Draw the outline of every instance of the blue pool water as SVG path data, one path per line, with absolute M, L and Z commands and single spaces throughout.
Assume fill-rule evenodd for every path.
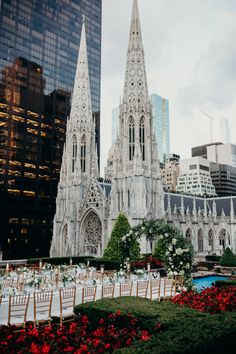
M 196 287 L 197 287 L 197 291 L 199 291 L 203 288 L 211 287 L 213 282 L 215 282 L 217 280 L 226 280 L 229 278 L 226 276 L 204 276 L 206 277 L 202 277 L 193 279 L 193 282 Z

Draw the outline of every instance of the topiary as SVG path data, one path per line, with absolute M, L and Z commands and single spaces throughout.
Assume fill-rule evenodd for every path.
M 122 238 L 130 232 L 131 227 L 127 218 L 123 213 L 120 213 L 113 227 L 111 235 L 104 253 L 103 257 L 108 260 L 118 260 L 122 262 L 127 260 L 128 257 L 131 261 L 139 258 L 140 250 L 138 241 L 131 238 L 125 243 L 122 242 Z
M 224 252 L 220 259 L 220 265 L 223 266 L 236 266 L 236 257 L 229 247 L 227 247 Z
M 162 261 L 164 261 L 166 250 L 166 246 L 164 240 L 160 239 L 156 242 L 156 244 L 153 252 L 153 256 Z

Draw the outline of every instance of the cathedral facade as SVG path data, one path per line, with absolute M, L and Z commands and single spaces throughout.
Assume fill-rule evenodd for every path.
M 85 23 L 83 25 L 70 114 L 67 124 L 66 140 L 64 148 L 56 204 L 56 212 L 53 225 L 53 235 L 50 252 L 50 256 L 63 256 L 84 255 L 101 256 L 105 248 L 113 226 L 120 212 L 126 214 L 131 225 L 135 225 L 146 219 L 159 219 L 171 223 L 182 231 L 199 255 L 214 253 L 220 254 L 225 247 L 230 246 L 235 253 L 236 249 L 236 221 L 234 213 L 236 205 L 236 198 L 219 198 L 207 199 L 181 195 L 164 193 L 157 152 L 157 143 L 154 132 L 152 110 L 152 106 L 149 97 L 137 0 L 133 0 L 133 4 L 125 75 L 123 96 L 119 109 L 119 130 L 116 141 L 111 150 L 107 167 L 111 181 L 105 181 L 99 178 L 95 137 L 95 124 L 92 116 L 90 86 L 87 53 Z M 150 252 L 150 246 L 144 238 L 141 242 L 141 253 Z

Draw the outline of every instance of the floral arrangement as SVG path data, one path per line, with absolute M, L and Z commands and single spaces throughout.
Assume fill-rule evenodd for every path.
M 101 318 L 98 322 L 93 321 L 89 321 L 88 317 L 84 315 L 79 318 L 77 322 L 73 322 L 60 328 L 58 326 L 33 328 L 33 325 L 28 325 L 25 330 L 14 332 L 15 327 L 2 326 L 0 332 L 0 351 L 2 354 L 15 353 L 51 354 L 56 353 L 62 353 L 67 352 L 80 354 L 111 353 L 118 348 L 129 347 L 136 341 L 147 341 L 152 337 L 152 333 L 160 332 L 161 326 L 158 322 L 152 332 L 141 327 L 140 321 L 131 314 L 122 315 L 119 310 L 117 312 L 109 315 L 105 318 Z
M 76 281 L 75 277 L 72 276 L 67 274 L 62 273 L 61 278 L 61 280 L 64 286 L 65 287 L 67 283 L 72 283 L 73 281 L 76 285 Z
M 39 287 L 41 285 L 42 281 L 42 279 L 38 277 L 32 276 L 34 277 L 26 279 L 25 284 L 26 286 L 33 287 Z
M 213 286 L 205 289 L 200 292 L 191 291 L 189 292 L 183 292 L 177 295 L 171 299 L 173 303 L 190 307 L 195 309 L 201 312 L 207 312 L 212 314 L 219 313 L 227 311 L 236 311 L 236 286 L 217 287 Z
M 131 263 L 131 267 L 137 269 L 143 269 L 143 268 L 147 269 L 147 264 L 150 263 L 150 265 L 151 269 L 155 268 L 158 269 L 163 267 L 164 266 L 163 262 L 155 257 L 151 256 L 150 256 L 143 260 L 138 260 Z
M 43 272 L 44 271 L 52 270 L 53 268 L 52 264 L 48 263 L 45 263 L 42 268 Z
M 162 245 L 164 250 L 164 265 L 168 275 L 171 278 L 178 275 L 183 276 L 185 288 L 189 289 L 193 286 L 191 274 L 193 258 L 193 248 L 183 236 L 181 232 L 170 225 L 162 221 L 154 220 L 146 220 L 140 224 L 133 227 L 129 232 L 129 233 L 122 238 L 122 242 L 126 243 L 131 241 L 132 238 L 139 239 L 143 236 L 145 236 L 147 240 L 151 241 L 157 240 L 161 240 Z

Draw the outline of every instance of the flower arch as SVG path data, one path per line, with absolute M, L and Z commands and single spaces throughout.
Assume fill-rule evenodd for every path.
M 121 239 L 123 243 L 125 248 L 128 248 L 130 243 L 135 239 L 139 239 L 144 236 L 147 240 L 152 241 L 161 242 L 164 249 L 164 258 L 165 268 L 167 272 L 168 277 L 172 278 L 179 275 L 183 276 L 184 280 L 184 285 L 189 289 L 192 285 L 192 279 L 191 274 L 193 258 L 194 253 L 193 248 L 186 239 L 181 232 L 169 224 L 159 220 L 146 220 L 141 223 L 135 226 Z

